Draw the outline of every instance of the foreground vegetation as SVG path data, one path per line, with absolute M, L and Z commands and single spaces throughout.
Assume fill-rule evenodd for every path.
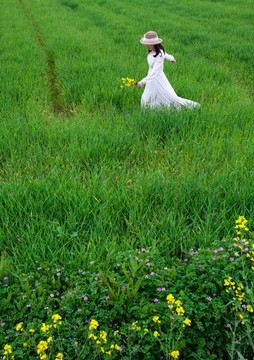
M 253 216 L 253 59 L 251 52 L 253 2 L 239 0 L 218 2 L 198 1 L 191 5 L 186 1 L 172 1 L 157 5 L 157 15 L 151 19 L 155 3 L 149 0 L 144 8 L 137 0 L 119 3 L 114 0 L 89 2 L 85 0 L 47 0 L 39 2 L 9 0 L 0 4 L 2 17 L 1 51 L 0 144 L 0 284 L 1 311 L 0 347 L 8 360 L 13 356 L 18 359 L 49 358 L 86 359 L 100 357 L 154 359 L 161 358 L 198 359 L 251 359 L 253 354 L 251 326 L 253 308 L 252 236 L 240 235 L 245 245 L 236 256 L 234 246 L 232 227 L 240 214 L 248 219 L 251 227 Z M 134 87 L 121 88 L 122 78 L 128 76 L 140 81 L 147 73 L 146 50 L 138 41 L 146 31 L 152 29 L 158 32 L 168 53 L 173 54 L 177 61 L 176 65 L 165 63 L 165 72 L 179 96 L 199 101 L 201 109 L 175 111 L 162 109 L 151 112 L 140 109 L 141 92 Z M 235 301 L 234 285 L 228 290 L 225 279 L 245 292 L 245 299 Z
M 95 258 L 78 269 L 75 263 L 67 263 L 63 266 L 59 265 L 60 261 L 54 264 L 38 261 L 30 264 L 30 270 L 25 273 L 11 273 L 1 278 L 2 304 L 2 318 L 0 330 L 1 343 L 5 350 L 5 358 L 26 359 L 36 358 L 38 352 L 40 359 L 94 359 L 98 358 L 127 359 L 192 359 L 235 359 L 237 354 L 246 359 L 252 359 L 254 351 L 253 335 L 254 309 L 253 292 L 254 270 L 254 241 L 245 239 L 248 231 L 245 218 L 241 217 L 236 221 L 237 238 L 214 242 L 213 248 L 197 249 L 191 248 L 183 260 L 171 259 L 170 263 L 165 263 L 165 258 L 161 257 L 157 249 L 143 249 L 118 252 L 116 248 L 108 254 L 104 262 Z M 6 259 L 5 274 L 8 274 L 8 263 Z

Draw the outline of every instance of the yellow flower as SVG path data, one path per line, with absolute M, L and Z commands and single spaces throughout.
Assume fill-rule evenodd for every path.
M 100 333 L 100 337 L 104 339 L 105 338 L 107 337 L 107 333 L 106 332 L 102 330 Z
M 41 355 L 40 354 L 40 359 L 43 360 L 47 358 L 47 355 L 45 354 Z
M 16 331 L 23 331 L 22 324 L 23 326 L 23 322 L 19 322 L 21 323 L 17 324 L 16 329 Z
M 191 319 L 190 321 L 187 317 L 183 322 L 184 326 L 187 325 L 187 326 L 191 326 Z
M 41 331 L 44 332 L 48 331 L 47 330 L 47 326 L 44 322 L 41 327 Z
M 132 330 L 137 330 L 137 331 L 141 330 L 141 327 L 139 326 L 137 326 L 138 321 L 134 322 L 132 324 Z
M 48 343 L 52 341 L 54 339 L 51 337 L 50 336 L 47 340 Z
M 76 340 L 75 345 L 78 345 L 78 342 Z
M 62 353 L 58 353 L 55 360 L 63 360 L 63 354 Z
M 34 333 L 36 331 L 34 329 L 30 329 L 29 332 Z
M 178 358 L 180 354 L 179 351 L 172 351 L 170 355 L 172 356 L 170 357 L 174 357 L 172 358 L 177 359 Z
M 148 329 L 144 329 L 145 332 L 149 332 L 149 330 Z
M 105 351 L 103 347 L 101 347 L 101 352 L 103 352 L 104 354 Z
M 253 309 L 251 305 L 247 305 L 247 311 L 252 312 L 253 312 Z
M 97 336 L 93 335 L 95 334 L 90 334 L 88 338 L 94 338 L 92 339 L 97 340 Z
M 106 355 L 111 355 L 111 351 L 108 351 L 104 353 L 108 354 Z
M 162 322 L 160 321 L 158 316 L 154 316 L 152 320 L 156 323 L 156 322 L 158 323 Z
M 39 354 L 43 351 L 45 351 L 48 347 L 48 343 L 45 341 L 40 341 L 40 342 L 37 346 L 37 353 Z
M 6 356 L 9 352 L 10 355 L 12 353 L 12 349 L 11 345 L 6 344 L 4 347 L 5 352 L 6 350 Z
M 90 323 L 89 330 L 91 330 L 96 329 L 99 325 L 99 324 L 96 320 L 92 319 Z
M 27 347 L 29 345 L 27 343 L 23 343 L 23 347 Z
M 115 344 L 115 349 L 118 350 L 119 350 L 120 346 L 119 348 L 119 345 Z
M 176 313 L 177 312 L 179 316 L 183 316 L 183 315 L 185 312 L 183 308 L 181 307 L 177 307 L 176 309 Z
M 177 305 L 178 306 L 182 305 L 182 302 L 180 300 L 176 300 L 175 302 Z
M 98 340 L 97 339 L 96 344 L 100 344 L 101 342 L 102 341 Z
M 117 331 L 114 331 L 114 336 L 117 336 L 119 332 L 119 330 L 115 330 Z
M 154 331 L 154 336 L 157 338 L 159 335 L 160 334 L 156 331 Z
M 102 338 L 106 344 L 107 342 L 107 333 L 105 331 L 101 331 L 100 334 L 100 338 Z
M 174 296 L 171 294 L 169 294 L 166 299 L 168 303 L 172 303 L 172 305 L 175 301 Z
M 52 317 L 52 318 L 55 324 L 59 319 L 60 321 L 62 318 L 59 314 L 54 314 Z
M 129 86 L 128 87 L 132 85 L 135 85 L 136 83 L 137 82 L 133 79 L 131 79 L 127 77 L 128 78 L 122 78 L 123 83 L 125 86 Z M 122 88 L 123 86 L 123 85 L 121 86 Z

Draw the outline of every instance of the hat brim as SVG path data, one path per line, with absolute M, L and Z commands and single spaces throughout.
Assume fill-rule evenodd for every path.
M 163 40 L 159 38 L 155 39 L 150 39 L 142 38 L 140 41 L 141 44 L 146 45 L 153 45 L 160 44 Z

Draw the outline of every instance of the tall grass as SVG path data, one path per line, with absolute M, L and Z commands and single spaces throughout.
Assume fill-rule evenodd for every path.
M 136 247 L 158 247 L 164 257 L 181 256 L 192 246 L 206 247 L 216 238 L 231 236 L 234 219 L 240 214 L 251 220 L 253 216 L 253 151 L 252 136 L 253 106 L 250 79 L 253 59 L 249 54 L 252 9 L 250 2 L 198 2 L 190 8 L 189 2 L 157 4 L 158 12 L 150 23 L 149 17 L 155 2 L 148 2 L 145 9 L 135 0 L 125 3 L 96 1 L 92 4 L 87 1 L 54 1 L 32 2 L 22 0 L 54 61 L 66 99 L 73 109 L 73 117 L 57 116 L 53 111 L 46 80 L 47 68 L 45 52 L 39 46 L 33 26 L 26 18 L 21 4 L 16 2 L 13 8 L 16 13 L 15 21 L 8 13 L 9 4 L 1 5 L 6 13 L 6 35 L 2 39 L 5 45 L 5 56 L 13 60 L 7 65 L 13 70 L 2 75 L 6 83 L 3 91 L 0 145 L 1 176 L 0 183 L 0 229 L 1 251 L 5 250 L 17 265 L 26 267 L 37 259 L 82 262 L 97 257 L 103 258 L 112 248 L 121 251 Z M 139 106 L 141 93 L 135 88 L 121 90 L 121 76 L 130 76 L 140 80 L 147 72 L 146 51 L 139 43 L 139 38 L 149 29 L 154 29 L 164 38 L 166 50 L 177 58 L 177 65 L 165 64 L 165 70 L 178 94 L 201 103 L 201 109 L 176 111 L 142 111 Z M 18 100 L 7 81 L 20 88 Z M 236 16 L 239 25 L 237 33 L 231 32 Z M 233 40 L 236 54 L 231 53 Z M 20 67 L 16 62 L 20 54 Z M 244 25 L 247 32 L 240 31 Z
M 1 66 L 0 81 L 0 112 L 2 119 L 1 124 L 3 127 L 8 126 L 12 117 L 22 113 L 25 110 L 29 112 L 31 108 L 37 111 L 45 110 L 48 98 L 48 91 L 45 79 L 46 74 L 45 67 L 45 57 L 38 47 L 36 41 L 36 34 L 32 31 L 24 13 L 18 1 L 14 0 L 6 2 L 1 2 L 1 34 L 0 41 L 1 53 L 0 62 Z

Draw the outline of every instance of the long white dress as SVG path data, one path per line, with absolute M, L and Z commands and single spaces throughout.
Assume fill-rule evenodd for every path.
M 162 106 L 170 107 L 172 105 L 178 109 L 183 106 L 187 106 L 191 108 L 196 106 L 200 106 L 200 104 L 180 97 L 176 94 L 163 71 L 164 58 L 171 62 L 174 61 L 174 57 L 165 53 L 161 50 L 159 54 L 154 58 L 155 52 L 149 52 L 148 57 L 149 71 L 147 76 L 141 81 L 146 85 L 141 100 L 141 105 L 144 107 L 150 107 L 152 108 Z

